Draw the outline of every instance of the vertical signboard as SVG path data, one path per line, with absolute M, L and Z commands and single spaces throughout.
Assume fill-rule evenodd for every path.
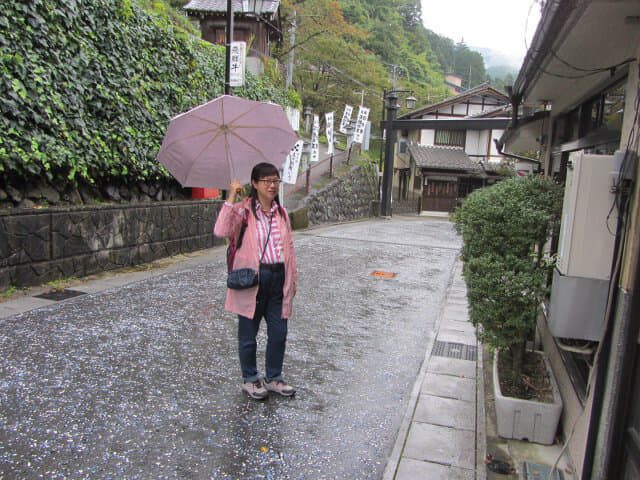
M 326 126 L 326 135 L 328 146 L 327 154 L 331 156 L 334 152 L 334 112 L 330 112 L 325 114 Z
M 362 143 L 364 136 L 365 129 L 368 118 L 369 108 L 361 106 L 359 108 L 355 130 L 354 135 L 354 143 Z
M 348 133 L 347 132 L 347 126 L 349 125 L 351 118 L 353 107 L 349 105 L 345 105 L 345 109 L 343 113 L 342 119 L 340 124 L 339 131 L 344 134 Z
M 314 114 L 313 117 L 312 135 L 311 142 L 311 155 L 310 162 L 317 162 L 319 159 L 319 115 Z
M 246 42 L 231 42 L 231 59 L 229 68 L 230 78 L 230 86 L 235 87 L 244 86 L 246 56 Z
M 283 165 L 283 169 L 282 182 L 290 184 L 295 184 L 297 180 L 297 176 L 299 168 L 300 162 L 303 146 L 303 141 L 299 140 L 294 146 L 286 158 Z

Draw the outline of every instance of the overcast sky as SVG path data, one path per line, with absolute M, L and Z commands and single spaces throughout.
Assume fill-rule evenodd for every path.
M 463 39 L 468 46 L 490 48 L 509 55 L 517 55 L 521 60 L 526 52 L 525 39 L 528 46 L 535 31 L 540 15 L 539 3 L 535 0 L 422 0 L 422 16 L 425 27 L 439 34 L 450 38 L 456 43 Z

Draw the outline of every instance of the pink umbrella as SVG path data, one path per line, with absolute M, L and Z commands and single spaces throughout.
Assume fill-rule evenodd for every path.
M 298 139 L 280 105 L 254 101 L 228 95 L 224 95 L 176 116 L 171 119 L 161 147 L 157 155 L 157 160 L 185 187 L 217 188 L 224 189 L 228 188 L 232 180 L 236 179 L 243 183 L 249 183 L 252 167 L 259 162 L 269 162 L 280 168 L 286 157 Z

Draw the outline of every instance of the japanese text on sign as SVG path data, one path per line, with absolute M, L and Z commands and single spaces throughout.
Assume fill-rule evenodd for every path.
M 328 146 L 327 154 L 332 155 L 334 152 L 334 132 L 333 128 L 334 124 L 334 112 L 330 112 L 325 114 L 326 126 L 326 135 Z
M 245 69 L 245 64 L 246 42 L 231 42 L 231 51 L 229 69 L 230 86 L 237 87 L 244 85 Z
M 361 106 L 359 108 L 355 130 L 354 135 L 354 143 L 362 143 L 364 135 L 366 123 L 368 119 L 369 112 L 369 108 Z
M 319 116 L 314 114 L 313 118 L 313 122 L 311 144 L 311 155 L 310 162 L 317 162 L 319 159 Z
M 289 153 L 286 158 L 283 166 L 283 170 L 282 181 L 291 184 L 295 184 L 297 180 L 297 176 L 302 152 L 303 146 L 303 141 L 299 139 Z
M 340 125 L 339 130 L 341 133 L 346 134 L 347 132 L 347 126 L 348 126 L 351 119 L 351 118 L 353 107 L 349 105 L 345 105 L 345 109 L 342 118 Z

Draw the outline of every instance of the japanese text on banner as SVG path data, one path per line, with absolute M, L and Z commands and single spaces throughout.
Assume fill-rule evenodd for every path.
M 354 135 L 353 141 L 356 143 L 362 143 L 364 135 L 366 123 L 368 119 L 369 109 L 368 107 L 360 106 L 359 108 L 357 120 Z
M 310 162 L 317 162 L 319 159 L 319 115 L 313 115 L 313 122 L 311 144 L 311 155 Z
M 331 156 L 334 152 L 334 129 L 333 131 L 334 123 L 334 112 L 330 112 L 325 114 L 326 126 L 326 136 L 328 145 L 327 154 Z
M 297 180 L 297 176 L 301 158 L 303 146 L 303 140 L 298 140 L 287 156 L 284 163 L 283 167 L 283 171 L 282 182 L 290 184 L 295 184 Z
M 346 134 L 347 132 L 347 126 L 349 125 L 351 118 L 353 107 L 347 104 L 344 111 L 340 125 L 339 130 L 341 133 Z
M 244 85 L 245 71 L 245 66 L 246 42 L 231 42 L 231 50 L 229 70 L 230 86 L 237 87 Z

